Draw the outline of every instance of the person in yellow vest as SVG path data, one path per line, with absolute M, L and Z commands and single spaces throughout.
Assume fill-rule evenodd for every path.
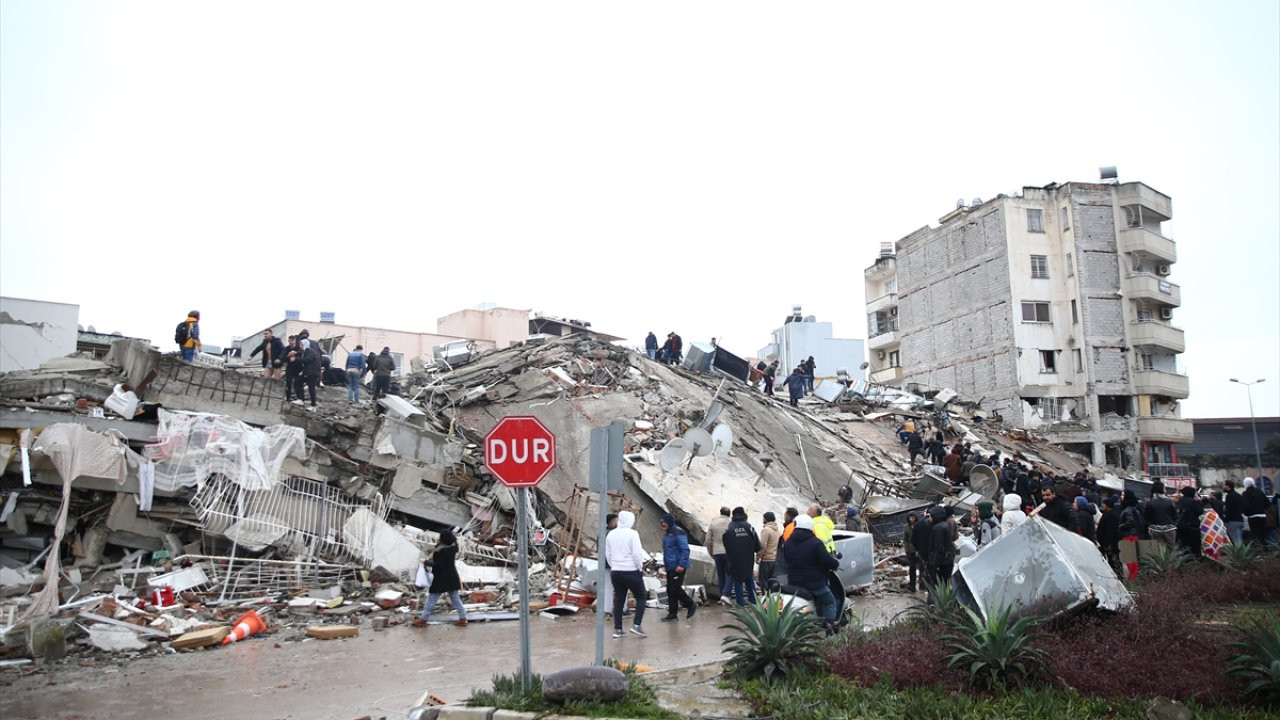
M 813 520 L 813 533 L 824 545 L 829 553 L 834 553 L 835 547 L 833 536 L 834 524 L 833 520 L 822 511 L 821 507 L 817 504 L 813 504 L 809 506 L 807 513 Z

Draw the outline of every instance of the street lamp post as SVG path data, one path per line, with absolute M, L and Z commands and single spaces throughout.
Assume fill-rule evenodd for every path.
M 1236 383 L 1241 384 L 1245 386 L 1249 404 L 1250 416 L 1255 453 L 1257 465 L 1258 481 L 1260 484 L 1263 472 L 1259 445 L 1251 399 L 1251 385 L 1263 383 L 1266 380 L 1261 378 L 1251 382 L 1245 382 L 1231 377 L 1230 381 Z

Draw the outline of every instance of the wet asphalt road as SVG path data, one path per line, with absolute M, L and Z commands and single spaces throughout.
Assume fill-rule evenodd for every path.
M 0 716 L 7 720 L 43 719 L 92 720 L 151 718 L 205 718 L 209 719 L 288 718 L 351 720 L 365 716 L 401 718 L 425 690 L 435 692 L 449 701 L 461 701 L 477 689 L 487 688 L 493 675 L 519 672 L 519 621 L 475 622 L 464 629 L 445 624 L 419 629 L 405 624 L 374 632 L 365 622 L 356 639 L 291 641 L 299 632 L 290 630 L 228 646 L 128 660 L 95 660 L 77 654 L 47 669 L 25 675 L 14 669 L 0 671 Z M 725 606 L 701 607 L 694 620 L 660 623 L 664 610 L 647 609 L 644 625 L 650 637 L 613 640 L 607 618 L 604 657 L 650 665 L 660 670 L 720 660 L 721 626 L 731 620 Z M 530 621 L 533 672 L 544 673 L 592 662 L 595 654 L 594 615 L 590 612 L 549 621 L 536 615 Z M 852 598 L 868 625 L 881 625 L 911 601 L 904 596 L 890 595 L 885 598 Z

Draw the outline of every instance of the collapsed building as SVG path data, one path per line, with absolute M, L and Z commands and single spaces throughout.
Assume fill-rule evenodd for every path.
M 741 360 L 727 351 L 693 354 L 683 367 L 656 363 L 635 352 L 586 336 L 569 334 L 489 352 L 447 372 L 415 372 L 400 379 L 401 394 L 373 404 L 349 404 L 344 388 L 323 388 L 316 412 L 286 401 L 283 382 L 239 370 L 187 363 L 136 342 L 117 340 L 103 361 L 71 356 L 0 377 L 0 485 L 6 497 L 0 528 L 0 625 L 11 648 L 15 629 L 30 629 L 42 617 L 90 612 L 94 620 L 143 627 L 166 639 L 240 612 L 248 604 L 312 608 L 341 619 L 407 605 L 415 572 L 440 528 L 462 528 L 460 573 L 472 599 L 501 619 L 518 602 L 547 603 L 515 595 L 515 494 L 495 480 L 484 466 L 482 438 L 505 415 L 534 415 L 556 435 L 558 463 L 529 496 L 535 593 L 590 598 L 599 498 L 587 490 L 591 431 L 619 421 L 625 425 L 622 487 L 609 496 L 611 509 L 634 509 L 645 548 L 661 548 L 659 516 L 670 511 L 687 530 L 696 546 L 689 584 L 715 586 L 704 531 L 721 506 L 742 506 L 755 524 L 764 512 L 816 503 L 833 507 L 843 487 L 867 507 L 877 541 L 891 543 L 903 509 L 930 497 L 960 508 L 977 501 L 972 492 L 951 498 L 910 467 L 895 431 L 896 418 L 923 414 L 920 400 L 893 396 L 879 403 L 829 380 L 797 409 L 756 392 Z M 958 403 L 948 432 L 984 448 L 1067 474 L 1081 468 L 1079 460 L 1023 431 L 1009 433 L 980 421 L 966 426 Z M 204 618 L 165 615 L 175 604 L 214 613 Z

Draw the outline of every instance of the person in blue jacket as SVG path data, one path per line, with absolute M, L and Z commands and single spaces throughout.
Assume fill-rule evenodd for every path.
M 668 614 L 660 620 L 666 622 L 677 620 L 680 607 L 687 607 L 686 619 L 691 619 L 696 611 L 696 605 L 683 587 L 690 560 L 688 540 L 686 532 L 677 525 L 672 514 L 668 513 L 662 516 L 661 522 L 665 533 L 663 537 L 663 559 L 667 577 Z
M 839 561 L 828 552 L 823 542 L 813 534 L 813 519 L 807 515 L 801 515 L 796 518 L 795 527 L 789 539 L 783 543 L 783 552 L 787 568 L 787 581 L 789 585 L 802 588 L 810 592 L 817 607 L 817 613 L 829 630 L 836 625 L 838 602 L 827 584 L 826 573 L 839 567 Z

